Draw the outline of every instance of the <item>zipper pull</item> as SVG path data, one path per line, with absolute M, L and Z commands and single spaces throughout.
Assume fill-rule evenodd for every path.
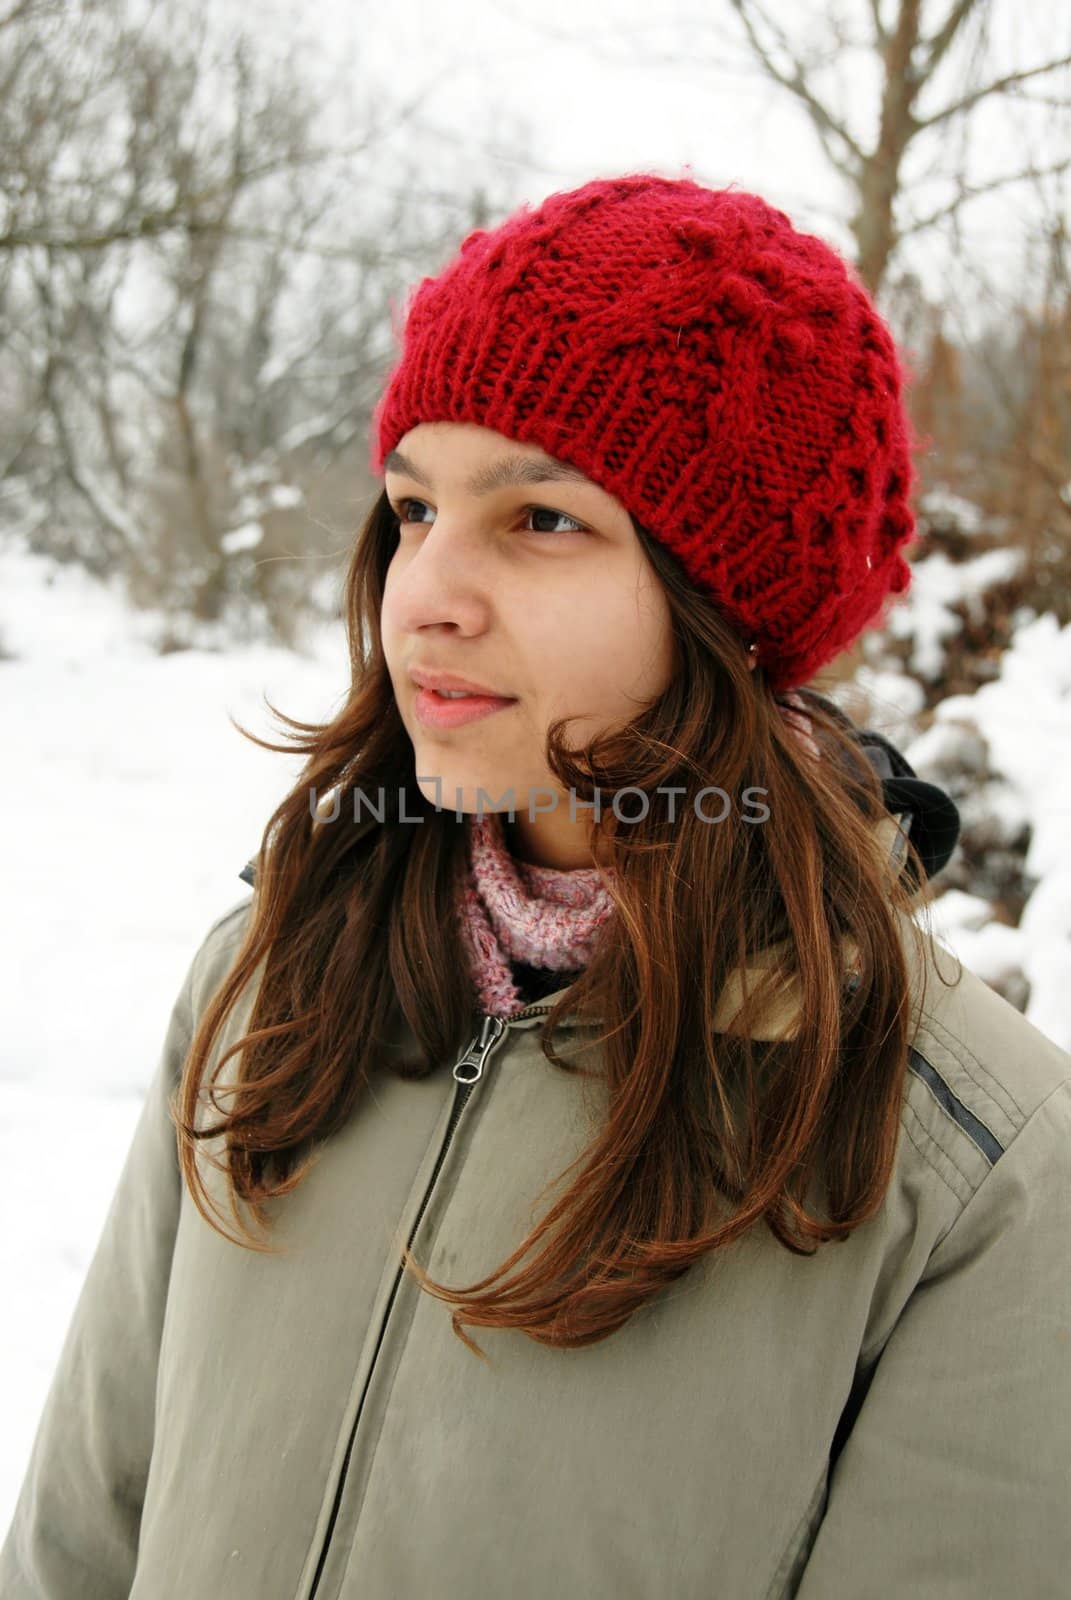
M 482 1075 L 487 1061 L 492 1051 L 506 1031 L 506 1023 L 502 1018 L 491 1015 L 484 1015 L 479 1033 L 475 1035 L 468 1048 L 453 1067 L 452 1076 L 460 1083 L 475 1083 Z

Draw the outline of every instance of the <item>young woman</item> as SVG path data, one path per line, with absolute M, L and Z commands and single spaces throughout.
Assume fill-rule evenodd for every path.
M 912 472 L 899 362 L 888 330 L 843 259 L 756 196 L 645 174 L 589 183 L 477 233 L 410 299 L 400 357 L 376 415 L 372 461 L 385 486 L 356 542 L 346 591 L 353 683 L 343 710 L 324 727 L 284 719 L 308 761 L 244 874 L 255 890 L 217 920 L 197 950 L 60 1360 L 0 1566 L 3 1600 L 276 1600 L 645 1596 L 816 1599 L 1061 1593 L 1069 1565 L 1071 1059 L 933 942 L 917 918 L 956 838 L 955 809 L 878 736 L 861 733 L 808 683 L 907 589 Z

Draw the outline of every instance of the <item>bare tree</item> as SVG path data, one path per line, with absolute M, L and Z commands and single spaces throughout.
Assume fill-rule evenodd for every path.
M 320 560 L 335 552 L 331 528 L 321 529 L 320 485 L 366 427 L 391 349 L 391 306 L 404 287 L 448 252 L 462 229 L 498 203 L 493 180 L 476 187 L 467 173 L 447 195 L 421 178 L 422 152 L 408 141 L 394 142 L 386 181 L 380 141 L 406 123 L 412 107 L 384 106 L 371 81 L 350 78 L 344 137 L 322 135 L 318 93 L 288 60 L 269 62 L 243 30 L 213 31 L 209 9 L 185 0 L 119 4 L 114 0 L 23 0 L 0 17 L 0 132 L 0 377 L 0 524 L 25 530 L 34 547 L 79 560 L 99 573 L 120 572 L 134 598 L 211 621 L 236 600 L 242 618 L 261 610 L 278 632 L 286 632 Z M 366 484 L 363 452 L 346 463 L 345 503 Z
M 1071 263 L 1066 206 L 1044 213 L 1023 263 L 1022 280 L 1036 291 L 997 301 L 986 336 L 973 340 L 965 355 L 965 379 L 980 410 L 975 471 L 977 493 L 1015 532 L 1015 539 L 1028 558 L 1018 601 L 1035 612 L 1048 611 L 1062 623 L 1071 622 Z
M 222 55 L 230 55 L 231 82 L 220 81 L 220 29 L 210 24 L 211 9 L 185 0 L 149 0 L 139 9 L 128 0 L 19 0 L 0 16 L 0 196 L 4 212 L 0 235 L 0 256 L 32 247 L 82 251 L 169 234 L 182 227 L 201 231 L 221 228 L 229 195 L 270 177 L 358 159 L 401 127 L 448 69 L 445 65 L 423 82 L 418 93 L 386 114 L 369 104 L 365 124 L 349 145 L 274 139 L 269 118 L 260 114 L 252 141 L 214 161 L 222 145 L 205 123 L 212 106 L 225 115 L 230 87 L 252 93 L 267 69 L 256 57 L 249 32 L 222 34 Z M 156 138 L 155 95 L 174 75 L 189 85 L 194 51 L 201 51 L 193 135 L 166 151 Z M 307 104 L 310 88 L 292 73 L 291 85 Z
M 1071 153 L 1041 166 L 1027 157 L 1000 174 L 977 183 L 968 182 L 961 154 L 958 169 L 947 173 L 954 192 L 937 207 L 913 216 L 905 186 L 905 159 L 914 146 L 936 146 L 938 155 L 951 148 L 950 131 L 997 97 L 1024 97 L 1026 86 L 1066 74 L 1071 62 L 1071 25 L 1055 11 L 1053 33 L 1063 37 L 1058 48 L 1039 62 L 1010 71 L 995 71 L 988 65 L 987 32 L 991 0 L 946 0 L 941 20 L 925 25 L 923 0 L 868 0 L 864 30 L 858 35 L 829 7 L 816 33 L 805 43 L 777 20 L 767 0 L 729 0 L 754 58 L 764 74 L 803 109 L 818 137 L 826 156 L 853 196 L 852 228 L 860 277 L 876 293 L 899 242 L 957 214 L 969 200 L 1042 172 L 1063 173 L 1071 166 Z M 871 58 L 878 68 L 879 108 L 876 130 L 870 140 L 853 128 L 847 108 L 819 84 L 823 65 L 850 50 Z M 921 101 L 933 98 L 939 77 L 949 86 L 934 108 L 923 111 Z M 955 82 L 943 71 L 958 45 L 961 67 Z

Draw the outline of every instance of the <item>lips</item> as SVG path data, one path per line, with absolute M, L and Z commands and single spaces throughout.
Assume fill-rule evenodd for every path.
M 464 697 L 448 698 L 429 688 L 419 688 L 415 701 L 415 710 L 418 720 L 430 729 L 449 730 L 506 710 L 516 704 L 515 699 L 467 693 Z
M 422 688 L 434 691 L 462 692 L 497 700 L 510 700 L 515 698 L 493 687 L 444 670 L 414 666 L 409 668 L 408 675 L 413 682 Z

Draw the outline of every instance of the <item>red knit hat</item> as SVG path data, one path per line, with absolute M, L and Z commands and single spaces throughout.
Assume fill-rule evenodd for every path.
M 643 173 L 596 181 L 517 211 L 493 230 L 475 229 L 440 275 L 420 281 L 407 304 L 400 357 L 374 415 L 370 464 L 379 475 L 386 453 L 414 426 L 439 419 L 480 424 L 573 465 L 622 503 L 679 560 L 692 581 L 756 648 L 757 660 L 776 692 L 801 685 L 882 616 L 887 598 L 908 589 L 911 573 L 901 549 L 912 538 L 910 429 L 901 398 L 903 372 L 891 334 L 844 257 L 756 195 Z

